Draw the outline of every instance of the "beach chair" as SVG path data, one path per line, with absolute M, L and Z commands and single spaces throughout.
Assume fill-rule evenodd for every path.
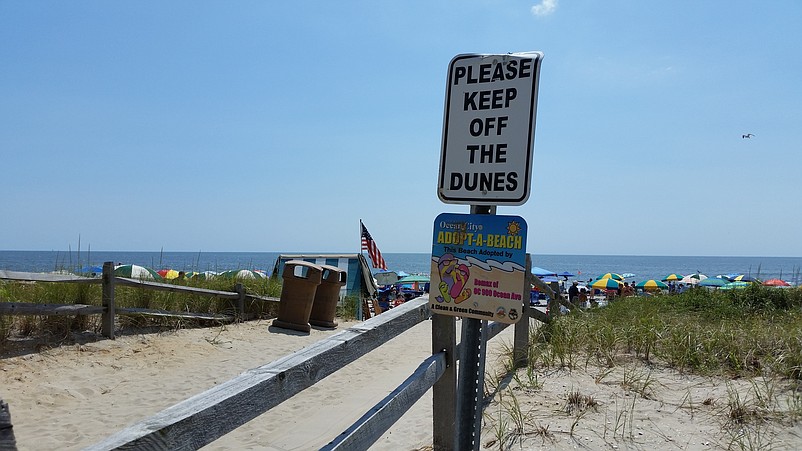
M 382 312 L 381 308 L 378 301 L 374 299 L 363 298 L 362 302 L 363 318 L 361 319 L 365 320 L 374 317 Z

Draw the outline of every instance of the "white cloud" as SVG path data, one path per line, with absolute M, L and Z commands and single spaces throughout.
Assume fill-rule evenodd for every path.
M 549 15 L 555 11 L 557 7 L 558 0 L 542 0 L 539 4 L 532 6 L 531 11 L 533 15 L 538 16 L 545 16 Z

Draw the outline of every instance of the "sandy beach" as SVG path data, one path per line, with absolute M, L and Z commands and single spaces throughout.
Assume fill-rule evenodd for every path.
M 133 335 L 54 348 L 0 360 L 1 396 L 9 405 L 19 450 L 81 449 L 96 443 L 127 426 L 242 373 L 300 349 L 355 324 L 342 322 L 336 331 L 313 330 L 309 335 L 286 333 L 269 326 L 271 321 L 258 321 L 228 326 Z M 499 378 L 503 348 L 513 341 L 510 327 L 489 343 L 487 388 L 494 395 L 485 412 L 482 448 L 497 449 L 513 437 L 518 440 L 512 448 L 529 449 L 742 449 L 742 443 L 751 444 L 744 449 L 797 449 L 802 446 L 802 428 L 797 424 L 765 420 L 755 433 L 745 426 L 741 439 L 737 428 L 726 428 L 729 400 L 736 389 L 745 402 L 758 394 L 761 382 L 698 377 L 635 362 L 610 369 L 580 365 L 581 369 L 540 371 L 528 374 L 520 369 L 516 377 Z M 404 380 L 430 352 L 431 322 L 426 320 L 348 366 L 205 448 L 214 450 L 235 449 L 300 450 L 315 449 L 328 443 Z M 424 450 L 432 445 L 431 390 L 371 448 L 379 450 Z M 778 405 L 789 405 L 790 396 L 779 383 L 770 393 Z M 514 420 L 509 420 L 509 411 L 521 411 L 523 427 L 516 432 Z

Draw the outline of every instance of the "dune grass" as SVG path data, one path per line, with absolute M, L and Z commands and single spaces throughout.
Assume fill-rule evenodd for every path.
M 235 306 L 233 301 L 206 295 L 178 293 L 117 285 L 115 289 L 115 306 L 122 308 L 142 308 L 180 312 L 220 314 L 235 314 Z M 44 338 L 46 342 L 56 343 L 70 339 L 73 334 L 87 331 L 95 333 L 100 332 L 100 315 L 50 316 L 0 316 L 0 352 L 7 345 L 12 336 Z M 98 306 L 102 304 L 101 284 L 39 283 L 4 281 L 0 283 L 0 301 L 5 302 L 56 304 L 81 304 Z M 236 283 L 241 283 L 247 293 L 269 297 L 280 297 L 281 283 L 274 279 L 250 279 L 238 280 L 219 278 L 207 280 L 192 278 L 171 283 L 213 290 L 234 292 Z M 209 323 L 195 323 L 168 317 L 118 316 L 119 325 L 122 329 L 129 328 L 165 327 L 174 328 L 193 327 Z M 268 318 L 276 316 L 277 303 L 258 301 L 252 301 L 245 304 L 245 313 L 255 318 Z
M 678 370 L 705 375 L 751 376 L 764 375 L 784 377 L 797 380 L 802 378 L 802 290 L 765 288 L 756 285 L 743 290 L 712 292 L 702 289 L 693 289 L 679 295 L 632 297 L 616 300 L 606 307 L 584 311 L 562 317 L 540 328 L 533 341 L 529 356 L 546 366 L 574 367 L 584 362 L 612 366 L 619 360 L 633 356 L 647 362 L 658 361 Z
M 723 399 L 692 399 L 689 391 L 679 408 L 710 411 L 721 427 L 720 446 L 729 449 L 769 449 L 778 431 L 802 419 L 802 289 L 776 289 L 755 285 L 743 290 L 710 292 L 705 289 L 692 289 L 682 294 L 618 299 L 605 307 L 573 312 L 531 331 L 527 367 L 514 369 L 511 345 L 504 348 L 502 373 L 489 378 L 488 383 L 508 377 L 511 383 L 506 389 L 496 388 L 497 399 L 486 417 L 494 434 L 491 446 L 509 450 L 520 446 L 524 437 L 538 434 L 543 425 L 521 429 L 513 426 L 521 408 L 505 402 L 513 392 L 538 391 L 545 375 L 581 369 L 599 373 L 595 383 L 615 384 L 631 395 L 604 407 L 604 441 L 610 445 L 633 440 L 633 421 L 637 415 L 635 403 L 659 401 L 661 386 L 652 369 L 669 368 L 682 373 L 722 378 L 726 381 L 751 381 L 749 389 L 728 389 Z M 564 397 L 562 412 L 573 420 L 567 433 L 573 436 L 576 425 L 589 415 L 599 415 L 592 395 L 572 389 Z M 531 404 L 523 410 L 540 407 Z

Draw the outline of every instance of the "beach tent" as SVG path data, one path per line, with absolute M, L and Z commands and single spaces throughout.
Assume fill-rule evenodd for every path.
M 340 289 L 340 298 L 347 296 L 355 296 L 361 299 L 374 297 L 378 289 L 364 255 L 360 254 L 282 254 L 277 258 L 273 271 L 273 277 L 281 278 L 285 263 L 291 260 L 300 260 L 319 265 L 326 265 L 333 266 L 345 271 L 347 275 L 346 284 Z

